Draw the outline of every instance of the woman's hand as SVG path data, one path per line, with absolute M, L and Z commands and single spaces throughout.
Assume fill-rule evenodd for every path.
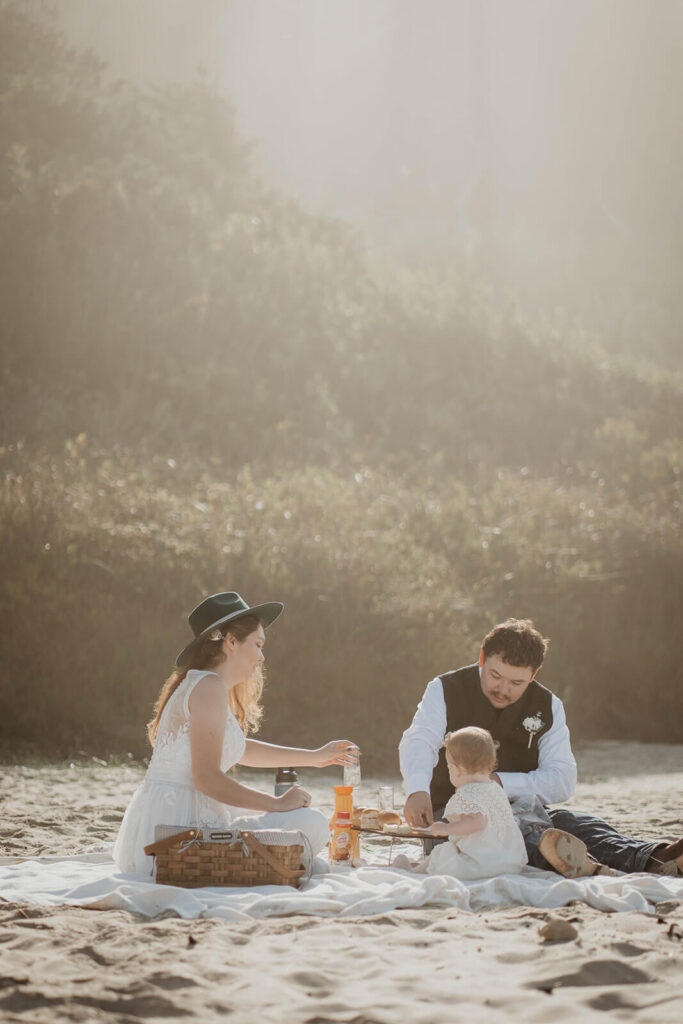
M 358 763 L 359 756 L 360 752 L 356 744 L 348 740 L 336 740 L 330 742 L 314 751 L 313 752 L 315 758 L 313 766 L 318 767 L 323 767 L 335 764 L 346 765 L 354 765 Z
M 306 791 L 296 784 L 280 796 L 273 799 L 276 806 L 273 810 L 280 811 L 289 811 L 304 807 L 310 806 L 311 802 L 311 795 Z
M 444 821 L 435 821 L 427 828 L 431 835 L 439 837 L 448 836 L 449 834 L 449 830 L 448 823 Z

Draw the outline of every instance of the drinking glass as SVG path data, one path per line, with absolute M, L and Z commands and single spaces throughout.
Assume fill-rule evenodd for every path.
M 393 787 L 389 785 L 384 785 L 379 787 L 378 794 L 378 810 L 393 810 L 394 804 Z
M 357 789 L 361 784 L 361 773 L 360 764 L 359 762 L 354 765 L 344 765 L 343 772 L 343 782 L 344 786 L 351 786 Z

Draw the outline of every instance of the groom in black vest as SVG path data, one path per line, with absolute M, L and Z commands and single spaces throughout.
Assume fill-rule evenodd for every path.
M 522 808 L 523 831 L 530 865 L 571 876 L 610 873 L 609 867 L 628 872 L 651 871 L 668 874 L 683 872 L 683 839 L 673 843 L 625 838 L 601 818 L 547 806 L 571 798 L 576 785 L 576 768 L 562 701 L 535 678 L 549 646 L 530 620 L 511 619 L 493 628 L 484 639 L 478 663 L 439 675 L 429 683 L 410 727 L 404 733 L 398 750 L 406 794 L 405 817 L 412 827 L 425 827 L 441 817 L 452 792 L 442 741 L 447 733 L 466 726 L 478 726 L 487 729 L 498 743 L 498 767 L 492 778 L 504 788 L 514 810 Z

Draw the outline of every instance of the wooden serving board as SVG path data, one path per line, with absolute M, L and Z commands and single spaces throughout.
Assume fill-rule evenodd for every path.
M 425 838 L 432 838 L 431 833 L 427 830 L 414 830 L 410 832 L 405 832 L 385 831 L 381 829 L 375 829 L 352 825 L 351 829 L 362 834 L 374 834 L 383 836 L 387 838 L 401 839 L 416 838 L 424 839 Z

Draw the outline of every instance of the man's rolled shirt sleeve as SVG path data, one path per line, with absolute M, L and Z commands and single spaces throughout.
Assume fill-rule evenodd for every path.
M 404 788 L 406 799 L 414 792 L 430 791 L 432 776 L 446 732 L 446 707 L 441 679 L 437 677 L 429 682 L 410 726 L 403 734 L 399 747 L 400 770 L 404 781 Z
M 569 731 L 562 702 L 553 693 L 552 702 L 553 726 L 538 740 L 539 760 L 538 768 L 528 772 L 498 772 L 505 793 L 511 801 L 527 795 L 537 795 L 545 806 L 569 799 L 574 793 L 577 780 L 577 767 L 571 748 Z

